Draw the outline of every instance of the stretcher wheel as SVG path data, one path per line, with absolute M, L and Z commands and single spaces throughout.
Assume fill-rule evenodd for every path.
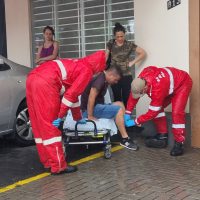
M 106 145 L 106 147 L 104 149 L 104 158 L 109 159 L 112 157 L 111 149 L 111 145 Z

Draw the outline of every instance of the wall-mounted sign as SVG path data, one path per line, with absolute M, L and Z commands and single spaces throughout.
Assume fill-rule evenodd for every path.
M 176 6 L 181 4 L 181 0 L 168 0 L 167 3 L 167 8 L 168 10 Z

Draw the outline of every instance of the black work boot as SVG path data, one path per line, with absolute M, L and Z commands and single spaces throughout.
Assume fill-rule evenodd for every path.
M 68 165 L 66 169 L 57 173 L 55 172 L 56 173 L 52 172 L 51 171 L 51 175 L 58 175 L 66 173 L 72 173 L 77 171 L 78 170 L 77 166 L 72 166 Z
M 174 145 L 170 153 L 171 156 L 179 156 L 183 154 L 184 153 L 183 142 L 177 142 L 175 141 Z
M 145 139 L 145 144 L 147 147 L 154 148 L 165 148 L 167 146 L 168 142 L 168 135 L 167 133 L 165 134 L 156 134 L 155 136 Z

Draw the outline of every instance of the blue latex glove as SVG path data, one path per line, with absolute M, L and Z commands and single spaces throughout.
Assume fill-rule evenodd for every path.
M 125 126 L 128 127 L 135 126 L 136 124 L 134 120 L 130 119 L 126 121 L 125 122 Z
M 77 123 L 82 124 L 86 124 L 86 122 L 87 124 L 86 119 L 82 118 L 82 119 L 77 121 Z
M 59 127 L 60 124 L 62 120 L 63 119 L 59 118 L 55 120 L 51 123 L 56 127 Z
M 127 121 L 131 119 L 131 115 L 127 114 L 125 114 L 124 117 L 124 121 Z

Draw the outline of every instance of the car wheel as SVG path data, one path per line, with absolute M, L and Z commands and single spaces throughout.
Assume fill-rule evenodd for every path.
M 28 109 L 25 101 L 19 106 L 16 117 L 15 130 L 15 140 L 18 145 L 23 146 L 28 146 L 34 144 L 33 134 L 32 133 L 32 129 L 29 117 Z

